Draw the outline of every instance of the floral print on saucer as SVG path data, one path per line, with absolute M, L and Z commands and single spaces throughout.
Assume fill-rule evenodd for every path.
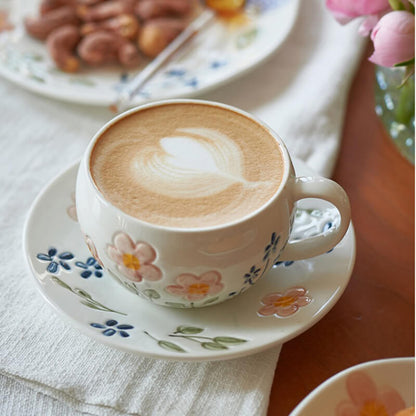
M 150 289 L 145 293 L 147 299 L 142 299 L 135 294 L 134 280 L 126 287 L 101 267 L 99 260 L 92 257 L 94 249 L 87 236 L 83 236 L 76 221 L 73 196 L 78 164 L 56 177 L 40 194 L 33 204 L 28 216 L 24 232 L 24 251 L 37 288 L 54 310 L 82 333 L 98 341 L 122 350 L 156 358 L 196 361 L 230 359 L 255 353 L 290 340 L 307 329 L 323 317 L 339 299 L 349 281 L 355 260 L 355 239 L 352 225 L 342 241 L 330 252 L 314 258 L 298 261 L 276 262 L 271 271 L 261 277 L 261 270 L 254 265 L 242 278 L 244 288 L 238 293 L 229 293 L 230 299 L 221 304 L 210 306 L 208 297 L 207 307 L 196 309 L 181 309 L 181 298 L 195 302 L 195 296 L 203 296 L 188 288 L 207 286 L 213 295 L 223 287 L 217 274 L 179 276 L 170 290 L 178 296 L 178 303 L 168 308 L 151 303 L 159 296 L 157 292 Z M 304 200 L 296 212 L 292 238 L 323 232 L 338 221 L 337 211 L 322 200 Z M 109 247 L 116 263 L 127 247 L 136 250 L 149 265 L 148 274 L 134 278 L 158 278 L 158 270 L 152 263 L 152 247 L 134 242 L 124 235 L 118 235 Z M 313 174 L 304 164 L 295 159 L 294 164 L 298 175 Z M 272 250 L 277 237 L 272 235 L 265 255 Z

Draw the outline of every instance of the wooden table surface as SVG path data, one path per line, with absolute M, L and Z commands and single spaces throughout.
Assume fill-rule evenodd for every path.
M 356 262 L 350 282 L 340 300 L 323 319 L 306 332 L 283 345 L 276 371 L 270 397 L 268 416 L 288 416 L 300 401 L 325 380 L 343 370 L 363 362 L 386 358 L 414 356 L 415 323 L 414 294 L 414 167 L 398 153 L 374 112 L 374 65 L 368 62 L 370 47 L 364 56 L 350 90 L 340 153 L 333 179 L 343 186 L 350 198 L 357 250 Z

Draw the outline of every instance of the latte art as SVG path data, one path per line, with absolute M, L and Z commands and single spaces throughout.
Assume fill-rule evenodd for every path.
M 258 186 L 262 183 L 247 181 L 244 176 L 243 154 L 239 147 L 227 136 L 216 130 L 207 128 L 184 128 L 178 130 L 174 136 L 162 138 L 157 145 L 144 148 L 138 155 L 133 158 L 132 171 L 132 178 L 148 190 L 166 196 L 174 198 L 199 198 L 213 196 L 222 192 L 235 183 L 245 186 Z
M 276 193 L 283 175 L 283 158 L 278 143 L 266 129 L 252 120 L 235 112 L 206 104 L 188 103 L 174 103 L 144 109 L 121 119 L 104 132 L 95 145 L 91 155 L 90 167 L 93 179 L 105 198 L 128 214 L 144 221 L 160 225 L 184 228 L 198 228 L 228 223 L 245 216 L 261 207 Z

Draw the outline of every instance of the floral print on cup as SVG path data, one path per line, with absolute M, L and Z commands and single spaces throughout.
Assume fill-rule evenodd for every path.
M 220 273 L 216 271 L 209 271 L 198 276 L 188 273 L 182 274 L 176 277 L 176 285 L 167 286 L 165 289 L 168 293 L 184 298 L 190 301 L 199 301 L 209 296 L 218 294 L 224 287 L 223 283 L 221 282 L 222 278 Z
M 356 371 L 347 376 L 346 382 L 346 388 L 348 393 L 349 399 L 344 400 L 339 403 L 336 408 L 335 416 L 394 416 L 398 412 L 406 407 L 405 403 L 402 397 L 394 388 L 387 386 L 378 389 L 372 378 L 363 371 Z
M 103 267 L 103 264 L 98 255 L 98 253 L 95 245 L 91 238 L 88 235 L 84 234 L 83 233 L 84 240 L 91 254 L 97 261 L 100 266 Z
M 259 316 L 270 316 L 274 315 L 278 317 L 286 317 L 292 315 L 300 309 L 298 308 L 308 305 L 312 301 L 311 297 L 307 296 L 307 290 L 301 287 L 293 287 L 283 292 L 277 292 L 271 293 L 262 298 L 261 303 L 264 305 L 258 311 Z
M 114 245 L 107 245 L 107 254 L 117 265 L 118 270 L 128 279 L 135 282 L 141 282 L 143 279 L 149 281 L 156 281 L 162 279 L 162 273 L 159 268 L 152 264 L 156 258 L 156 252 L 150 244 L 140 241 L 134 242 L 126 233 L 120 232 L 114 236 L 113 241 Z

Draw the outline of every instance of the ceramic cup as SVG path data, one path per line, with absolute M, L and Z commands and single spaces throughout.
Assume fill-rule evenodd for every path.
M 245 283 L 247 274 L 255 273 L 251 282 L 260 278 L 271 268 L 276 261 L 304 259 L 322 254 L 330 250 L 342 239 L 350 224 L 350 205 L 345 191 L 333 181 L 320 177 L 296 177 L 289 154 L 283 142 L 276 133 L 252 116 L 240 110 L 223 104 L 193 100 L 170 100 L 145 105 L 130 110 L 116 117 L 99 130 L 90 143 L 80 163 L 76 188 L 76 206 L 80 226 L 92 255 L 102 264 L 103 268 L 135 294 L 164 306 L 177 307 L 201 307 L 222 302 L 245 291 L 248 287 Z M 272 198 L 259 209 L 243 218 L 228 224 L 198 229 L 174 228 L 151 224 L 132 217 L 110 203 L 95 185 L 90 168 L 90 157 L 95 144 L 102 134 L 120 119 L 148 107 L 161 105 L 167 103 L 202 103 L 244 115 L 264 127 L 276 140 L 283 155 L 284 169 L 282 182 Z M 328 201 L 338 209 L 340 216 L 340 223 L 319 235 L 295 241 L 288 241 L 296 212 L 295 202 L 304 198 L 318 198 Z M 127 265 L 122 263 L 126 259 L 137 259 L 135 270 L 130 269 L 132 262 Z

